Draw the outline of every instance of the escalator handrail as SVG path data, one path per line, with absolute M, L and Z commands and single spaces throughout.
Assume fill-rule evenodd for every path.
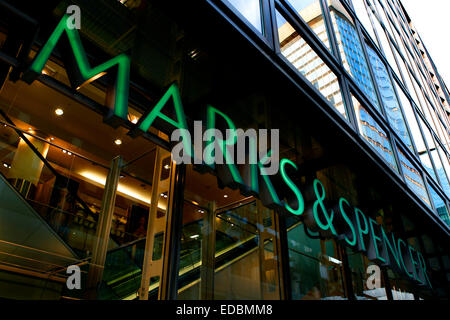
M 145 242 L 146 241 L 146 237 L 138 239 L 137 239 L 122 245 L 112 249 L 108 250 L 107 253 L 108 254 L 121 250 L 134 245 L 141 242 Z
M 22 131 L 18 129 L 14 123 L 5 113 L 1 108 L 0 110 L 0 114 L 6 121 L 11 127 L 22 139 L 29 147 L 33 152 L 44 164 L 55 176 L 67 178 L 58 172 L 54 168 L 48 161 L 36 148 L 26 137 Z M 87 206 L 85 202 L 75 193 L 74 197 L 82 206 L 85 213 L 95 216 L 91 209 Z

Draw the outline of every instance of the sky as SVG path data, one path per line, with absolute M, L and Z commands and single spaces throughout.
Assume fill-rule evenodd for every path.
M 422 40 L 431 56 L 441 76 L 450 89 L 450 44 L 449 40 L 450 36 L 450 0 L 401 0 Z

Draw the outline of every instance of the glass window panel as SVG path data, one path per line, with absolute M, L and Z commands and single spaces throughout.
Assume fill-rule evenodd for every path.
M 280 50 L 284 57 L 309 81 L 316 87 L 319 91 L 338 111 L 343 117 L 347 118 L 345 106 L 343 101 L 339 83 L 336 76 L 325 63 L 313 50 L 291 25 L 284 18 L 279 12 L 276 12 L 280 45 Z
M 329 40 L 325 23 L 323 18 L 323 14 L 319 0 L 287 0 L 306 23 L 307 23 L 319 38 L 325 45 L 331 51 Z
M 439 216 L 449 225 L 450 225 L 450 219 L 448 210 L 443 199 L 436 191 L 433 187 L 429 186 L 430 193 L 436 210 Z
M 445 183 L 447 179 L 442 163 L 437 150 L 435 142 L 428 127 L 425 126 L 425 124 L 422 119 L 420 119 L 420 123 L 422 127 L 431 155 L 432 158 L 435 166 L 436 172 L 440 180 Z M 436 175 L 432 176 L 436 179 Z
M 288 242 L 289 264 L 291 279 L 292 300 L 341 300 L 345 299 L 342 278 L 342 261 L 339 260 L 335 244 L 332 240 L 322 240 L 309 237 L 302 222 L 301 222 L 294 217 L 288 220 L 287 234 Z
M 438 144 L 437 149 L 441 158 L 442 162 L 446 175 L 447 179 L 443 179 L 444 175 L 442 173 L 441 185 L 446 195 L 450 198 L 450 187 L 449 183 L 450 177 L 450 166 L 448 157 L 447 157 L 442 148 Z
M 226 0 L 234 7 L 256 28 L 259 32 L 264 33 L 263 26 L 261 11 L 261 5 L 260 0 Z
M 332 1 L 334 2 L 329 1 L 330 12 L 342 60 L 345 68 L 353 77 L 360 88 L 368 97 L 373 104 L 379 109 L 379 105 L 368 67 L 358 35 L 351 18 L 347 11 L 338 2 Z
M 355 110 L 356 116 L 358 122 L 359 130 L 361 134 L 372 146 L 389 165 L 397 172 L 397 167 L 390 142 L 386 133 L 376 121 L 372 117 L 368 112 L 361 104 L 357 99 L 352 96 L 352 99 Z
M 400 78 L 405 87 L 408 91 L 415 103 L 420 109 L 421 106 L 419 102 L 421 102 L 420 101 L 415 90 L 415 88 L 412 83 L 411 80 L 409 73 L 403 60 L 399 56 L 399 66 L 401 70 L 403 77 Z
M 367 51 L 372 69 L 375 77 L 386 113 L 389 122 L 392 127 L 397 133 L 406 145 L 412 150 L 412 146 L 403 115 L 394 90 L 393 86 L 386 68 L 377 54 L 370 46 L 366 45 Z
M 398 95 L 400 99 L 406 119 L 408 123 L 411 134 L 414 140 L 414 142 L 418 151 L 421 152 L 425 150 L 425 146 L 424 141 L 417 122 L 410 100 L 408 99 L 403 91 L 397 83 L 395 82 L 396 87 Z
M 376 43 L 376 38 L 375 34 L 373 30 L 372 24 L 369 18 L 364 1 L 366 0 L 354 0 L 352 1 L 354 9 L 359 20 L 367 31 L 371 37 L 374 42 Z
M 389 64 L 397 74 L 399 71 L 397 65 L 397 64 L 391 50 L 390 44 L 386 34 L 384 30 L 381 26 L 379 21 L 376 16 L 372 13 L 372 17 L 376 31 L 377 32 L 382 50 Z
M 416 167 L 410 162 L 401 150 L 398 150 L 399 160 L 401 164 L 406 183 L 411 190 L 428 205 L 430 206 L 430 201 L 425 188 L 423 180 L 420 173 Z

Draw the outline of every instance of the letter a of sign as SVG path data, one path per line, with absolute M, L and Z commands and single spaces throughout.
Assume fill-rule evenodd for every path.
M 381 279 L 380 277 L 381 271 L 379 266 L 374 264 L 367 267 L 367 274 L 371 274 L 370 275 L 367 279 L 366 284 L 367 288 L 370 290 L 381 288 Z
M 97 79 L 105 74 L 107 70 L 117 66 L 117 75 L 113 97 L 109 100 L 108 107 L 114 111 L 105 116 L 105 121 L 116 128 L 123 121 L 127 121 L 128 111 L 129 79 L 130 75 L 130 58 L 125 54 L 121 54 L 93 68 L 90 65 L 88 60 L 77 29 L 75 28 L 69 28 L 71 16 L 65 14 L 48 40 L 38 53 L 28 70 L 24 73 L 23 80 L 28 83 L 32 83 L 35 79 L 41 73 L 45 66 L 62 35 L 66 33 L 74 59 L 74 63 L 81 79 L 77 80 L 81 84 L 77 85 L 77 90 L 83 85 Z
M 70 290 L 77 289 L 81 289 L 81 271 L 78 265 L 72 265 L 67 268 L 67 269 L 66 273 L 71 275 L 67 278 L 66 282 L 67 288 Z

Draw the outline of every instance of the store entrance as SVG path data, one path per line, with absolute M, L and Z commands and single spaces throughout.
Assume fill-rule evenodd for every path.
M 178 299 L 209 300 L 216 299 L 280 299 L 282 295 L 279 248 L 278 219 L 274 212 L 262 206 L 259 200 L 252 197 L 244 197 L 238 191 L 227 188 L 221 189 L 218 185 L 216 177 L 209 174 L 200 174 L 191 167 L 187 168 L 184 198 L 183 222 L 178 280 Z

